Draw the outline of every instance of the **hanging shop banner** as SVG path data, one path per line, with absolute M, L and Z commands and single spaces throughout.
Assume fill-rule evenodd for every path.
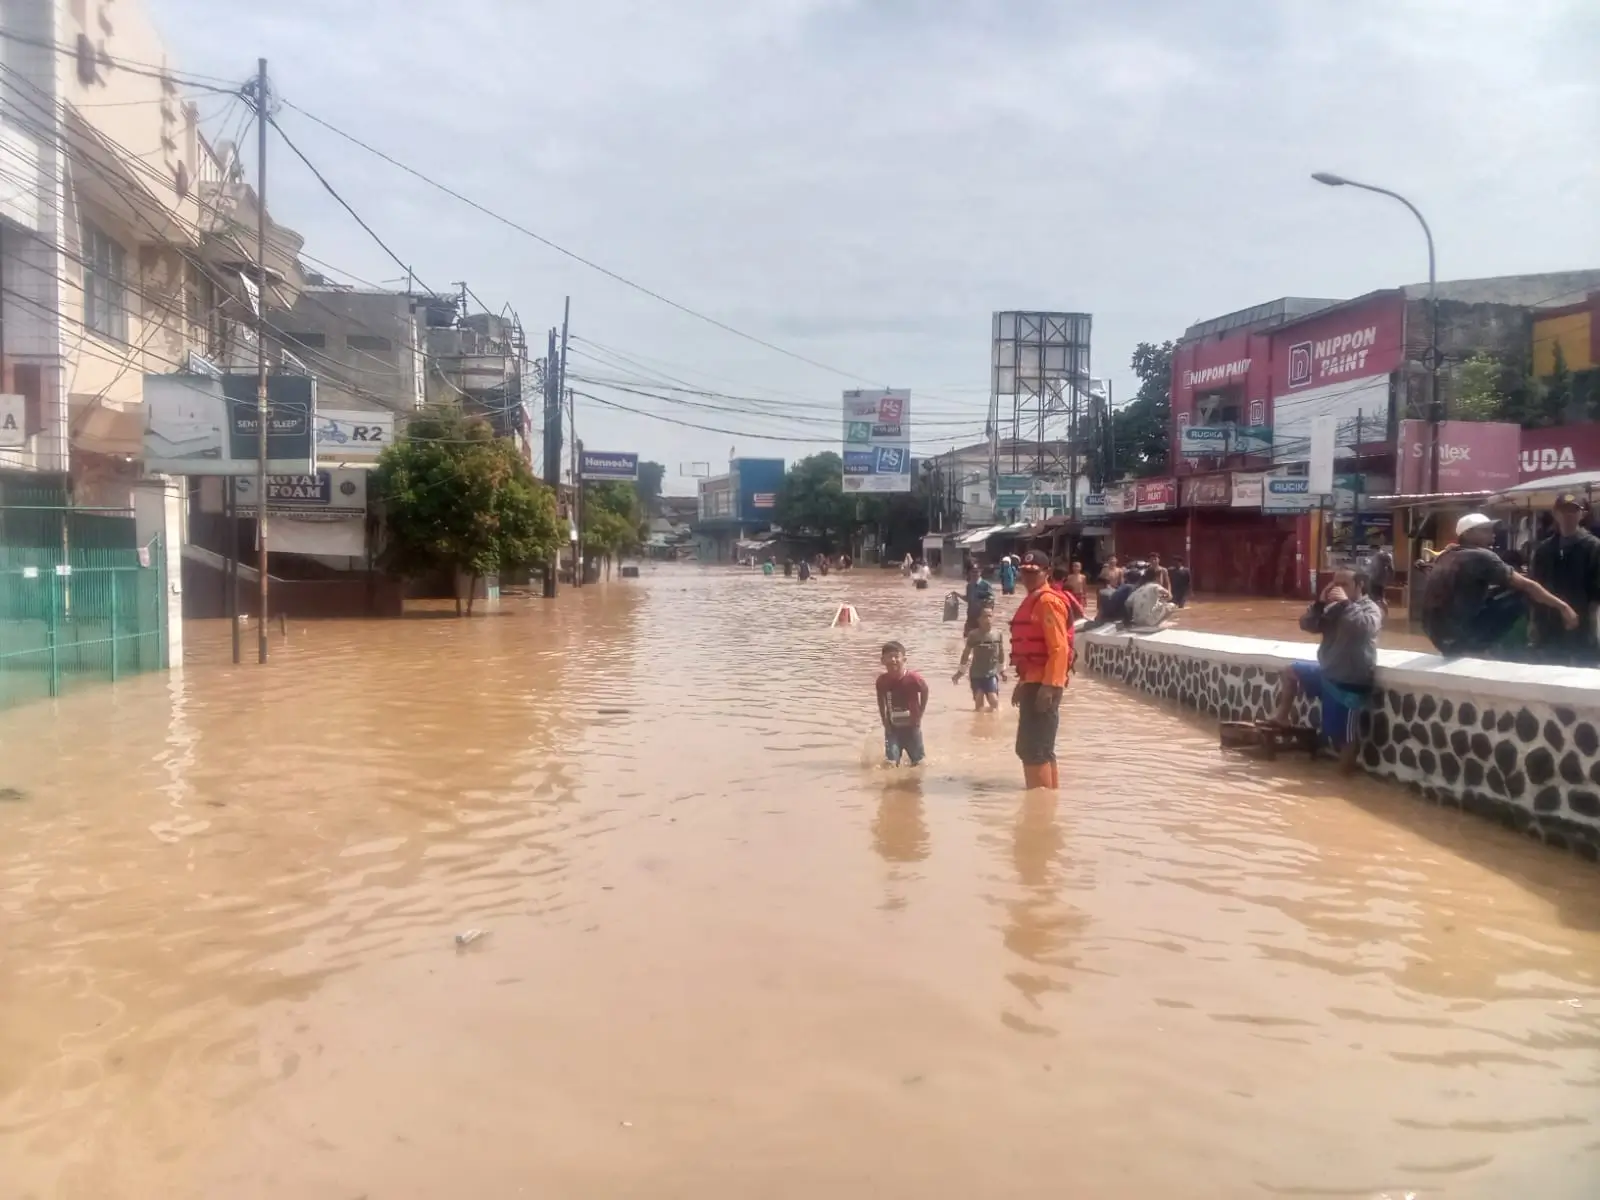
M 1149 480 L 1137 483 L 1137 512 L 1171 510 L 1176 505 L 1176 489 L 1174 479 Z
M 1224 456 L 1231 452 L 1232 436 L 1232 427 L 1228 425 L 1198 425 L 1188 424 L 1180 426 L 1180 454 L 1185 457 Z
M 392 412 L 349 410 L 321 410 L 316 415 L 315 445 L 318 460 L 324 462 L 375 462 L 394 438 L 395 416 Z
M 1334 462 L 1338 422 L 1337 417 L 1330 415 L 1320 415 L 1311 419 L 1310 430 L 1309 463 L 1307 473 L 1309 491 L 1319 495 L 1331 493 L 1333 489 Z
M 1264 481 L 1262 512 L 1280 514 L 1306 512 L 1318 506 L 1322 496 L 1310 492 L 1310 482 L 1306 477 L 1267 477 Z
M 1235 427 L 1233 431 L 1232 446 L 1232 453 L 1254 455 L 1271 455 L 1273 447 L 1273 427 L 1265 424 L 1252 424 Z
M 144 437 L 143 448 L 144 467 L 148 472 L 181 475 L 243 475 L 257 472 L 258 428 L 257 376 L 243 373 L 222 375 L 145 375 L 143 382 Z M 314 470 L 315 379 L 305 376 L 276 374 L 268 377 L 268 428 L 266 468 L 269 474 L 303 474 Z
M 638 477 L 639 454 L 593 451 L 585 450 L 580 457 L 580 477 L 586 481 L 636 481 Z
M 857 493 L 902 493 L 911 491 L 910 418 L 910 391 L 903 389 L 886 389 L 881 391 L 861 390 L 846 391 L 843 395 L 843 487 L 845 491 Z
M 1238 508 L 1259 508 L 1263 502 L 1264 488 L 1264 476 L 1259 473 L 1236 473 L 1232 480 L 1231 506 Z
M 1137 508 L 1137 488 L 1133 482 L 1108 486 L 1105 492 L 1105 502 L 1106 512 L 1112 516 L 1134 512 Z
M 1429 434 L 1426 421 L 1405 419 L 1399 423 L 1399 493 L 1409 495 L 1437 493 L 1467 493 L 1496 491 L 1513 485 L 1520 480 L 1521 427 L 1507 423 L 1448 420 L 1438 423 L 1438 466 L 1437 487 L 1432 487 Z
M 1181 481 L 1182 507 L 1227 507 L 1230 503 L 1230 477 L 1225 474 L 1188 477 Z

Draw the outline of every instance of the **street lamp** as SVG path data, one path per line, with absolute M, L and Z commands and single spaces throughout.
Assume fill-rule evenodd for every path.
M 1435 249 L 1431 231 L 1423 215 L 1413 203 L 1398 193 L 1388 189 L 1360 182 L 1330 172 L 1314 172 L 1311 177 L 1316 182 L 1333 187 L 1348 186 L 1390 197 L 1404 205 L 1420 223 L 1426 239 L 1428 255 L 1428 298 L 1430 313 L 1430 342 L 1427 360 L 1429 395 L 1427 414 L 1429 437 L 1429 491 L 1436 494 L 1438 490 L 1439 458 L 1439 423 L 1443 415 L 1439 392 L 1439 369 L 1441 358 L 1439 347 L 1439 316 L 1437 290 Z

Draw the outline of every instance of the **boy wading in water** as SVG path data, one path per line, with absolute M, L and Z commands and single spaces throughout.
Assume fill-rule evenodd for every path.
M 964 651 L 952 681 L 959 683 L 970 665 L 970 682 L 975 711 L 998 711 L 1000 681 L 1005 678 L 1003 637 L 993 625 L 993 605 L 986 607 L 980 612 L 978 626 L 966 635 Z
M 929 694 L 928 683 L 917 673 L 906 668 L 906 648 L 896 640 L 883 645 L 881 659 L 885 669 L 876 682 L 876 695 L 885 738 L 885 758 L 890 765 L 898 765 L 903 753 L 913 767 L 922 762 L 925 754 L 920 724 Z

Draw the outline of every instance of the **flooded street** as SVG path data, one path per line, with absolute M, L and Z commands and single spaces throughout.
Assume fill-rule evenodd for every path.
M 488 617 L 292 625 L 268 669 L 228 664 L 225 626 L 190 626 L 189 667 L 0 715 L 0 821 L 0 1198 L 402 1200 L 438 1197 L 1377 1197 L 1592 1197 L 1600 1193 L 1600 873 L 1477 819 L 1430 808 L 1397 789 L 1307 766 L 1221 757 L 1213 725 L 1079 675 L 1064 701 L 1060 800 L 1021 792 L 1012 714 L 974 715 L 965 685 L 952 685 L 960 627 L 940 622 L 941 585 L 918 594 L 892 572 L 797 581 L 687 567 L 645 568 L 644 579 L 502 605 Z M 872 695 L 879 642 L 899 637 L 933 689 L 923 770 L 884 771 Z M 838 599 L 859 607 L 859 628 L 827 628 Z

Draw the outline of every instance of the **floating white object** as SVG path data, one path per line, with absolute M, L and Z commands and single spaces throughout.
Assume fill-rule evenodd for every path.
M 829 627 L 837 627 L 841 625 L 852 625 L 860 623 L 859 615 L 853 606 L 848 604 L 839 604 Z

